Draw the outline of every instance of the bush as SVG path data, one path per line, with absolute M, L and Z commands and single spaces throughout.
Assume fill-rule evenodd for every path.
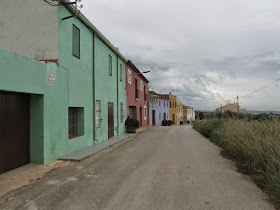
M 168 127 L 169 126 L 171 126 L 171 124 L 174 124 L 173 121 L 169 120 L 167 122 Z
M 234 120 L 221 120 L 209 119 L 211 120 L 202 121 L 194 125 L 194 128 L 206 137 L 210 137 L 210 140 L 218 145 L 222 148 L 221 154 L 226 157 L 235 160 L 240 171 L 249 175 L 251 175 L 254 181 L 269 197 L 275 206 L 275 207 L 280 209 L 280 124 L 279 120 L 273 120 L 265 121 L 263 118 L 262 121 Z
M 196 122 L 193 127 L 204 136 L 208 138 L 210 138 L 214 131 L 215 130 L 220 126 L 222 125 L 224 121 L 220 119 L 211 119 L 207 120 L 203 120 L 199 122 Z
M 125 123 L 126 126 L 129 127 L 138 128 L 139 126 L 139 121 L 136 119 L 132 118 L 128 118 Z
M 167 126 L 168 122 L 167 120 L 162 120 L 162 126 Z

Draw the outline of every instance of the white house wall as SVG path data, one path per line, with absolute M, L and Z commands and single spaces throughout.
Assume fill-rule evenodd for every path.
M 39 60 L 50 60 L 58 58 L 58 18 L 57 7 L 51 6 L 42 0 L 0 0 L 0 47 L 9 51 L 23 55 L 27 57 Z

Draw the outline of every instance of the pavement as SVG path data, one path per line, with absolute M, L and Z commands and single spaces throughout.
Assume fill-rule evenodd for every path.
M 239 209 L 273 209 L 263 192 L 251 181 L 249 177 L 238 173 L 233 162 L 220 156 L 220 149 L 198 133 L 189 126 L 173 126 L 163 127 L 155 126 L 128 138 L 101 151 L 79 162 L 74 162 L 67 166 L 52 170 L 36 182 L 13 191 L 0 198 L 0 209 Z

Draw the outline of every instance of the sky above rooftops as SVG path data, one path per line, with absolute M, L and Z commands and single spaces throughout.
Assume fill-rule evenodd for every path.
M 203 110 L 212 110 L 229 102 L 234 102 L 237 95 L 242 96 L 252 92 L 280 78 L 280 0 L 231 0 L 227 1 L 221 0 L 208 1 L 204 0 L 143 0 L 139 1 L 123 0 L 110 1 L 106 0 L 82 0 L 83 7 L 82 12 L 120 51 L 126 58 L 131 60 L 142 71 L 151 68 L 152 72 L 145 75 L 150 82 L 150 89 L 160 93 L 171 93 L 177 96 L 177 100 L 182 102 L 186 105 Z M 240 99 L 241 108 L 253 110 L 280 110 L 280 81 L 252 95 Z

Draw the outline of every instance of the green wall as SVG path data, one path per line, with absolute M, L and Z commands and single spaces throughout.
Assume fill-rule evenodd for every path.
M 101 109 L 102 121 L 101 128 L 96 128 L 96 141 L 100 142 L 108 139 L 108 102 L 114 102 L 114 135 L 116 136 L 121 134 L 125 132 L 125 112 L 123 122 L 120 121 L 121 118 L 120 113 L 120 106 L 117 106 L 117 72 L 120 73 L 117 68 L 117 55 L 108 47 L 95 35 L 95 72 L 96 81 L 95 85 L 96 93 L 96 100 L 101 100 Z M 119 96 L 119 104 L 123 101 L 124 111 L 126 108 L 126 97 L 125 93 L 126 77 L 125 70 L 126 68 L 125 63 L 122 59 L 118 58 L 118 68 L 122 63 L 123 69 L 122 82 L 120 82 L 120 77 L 118 77 L 119 89 L 118 88 Z M 112 76 L 109 75 L 109 64 L 108 57 L 110 54 L 112 57 Z M 119 110 L 119 119 L 117 119 L 117 107 Z M 119 122 L 119 132 L 117 132 L 117 122 Z
M 66 103 L 65 93 L 67 89 L 66 71 L 54 63 L 48 63 L 48 64 L 24 57 L 20 55 L 1 49 L 0 50 L 0 90 L 27 93 L 31 94 L 30 101 L 30 135 L 31 162 L 34 163 L 44 164 L 56 160 L 59 154 L 56 147 L 53 147 L 53 152 L 49 153 L 46 152 L 47 148 L 45 146 L 51 138 L 53 142 L 60 142 L 63 137 L 61 134 L 61 130 L 67 129 L 62 122 L 64 118 L 64 111 L 62 108 Z M 48 83 L 48 72 L 56 73 L 56 84 Z
M 30 108 L 31 112 L 30 116 L 31 134 L 30 139 L 31 159 L 31 163 L 45 164 L 56 160 L 60 157 L 86 147 L 108 139 L 108 102 L 114 102 L 114 114 L 115 136 L 119 135 L 125 132 L 125 127 L 126 93 L 125 89 L 126 81 L 126 63 L 121 59 L 101 40 L 87 27 L 78 19 L 72 18 L 62 21 L 62 18 L 73 15 L 64 7 L 59 5 L 58 10 L 58 63 L 47 63 L 38 61 L 1 49 L 0 50 L 0 90 L 26 93 L 30 93 Z M 79 122 L 83 122 L 83 127 L 84 135 L 73 139 L 69 140 L 68 135 L 68 107 L 81 107 L 80 112 L 84 116 L 79 118 Z M 72 30 L 73 24 L 80 29 L 80 60 L 72 55 Z M 94 138 L 95 102 L 93 89 L 95 92 L 95 100 L 101 100 L 103 121 L 101 127 L 96 129 L 95 140 Z M 109 77 L 108 68 L 108 57 L 109 53 L 112 57 L 113 63 L 113 75 Z M 48 83 L 48 77 L 49 73 L 56 74 L 56 84 Z M 121 123 L 120 103 L 123 102 L 124 117 Z M 119 75 L 117 80 L 117 74 L 121 63 L 122 67 L 122 83 Z M 95 89 L 93 86 L 93 69 L 95 69 Z M 94 65 L 93 62 L 93 53 L 95 53 Z M 117 110 L 120 116 L 117 119 Z M 119 97 L 117 99 L 117 89 Z

